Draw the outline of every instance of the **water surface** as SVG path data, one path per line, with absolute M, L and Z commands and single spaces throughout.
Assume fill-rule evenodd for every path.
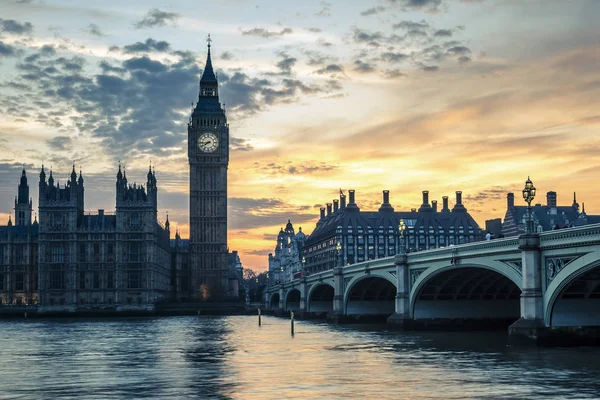
M 600 348 L 540 349 L 520 349 L 506 346 L 507 336 L 503 333 L 393 333 L 379 327 L 340 327 L 305 321 L 296 321 L 295 336 L 291 337 L 289 320 L 263 316 L 263 327 L 257 327 L 257 318 L 248 316 L 214 317 L 209 316 L 126 319 L 0 321 L 0 399 L 54 398 L 87 399 L 123 398 L 128 399 L 149 398 L 298 399 L 302 398 L 343 399 L 456 399 L 471 398 L 494 399 L 579 399 L 600 397 Z

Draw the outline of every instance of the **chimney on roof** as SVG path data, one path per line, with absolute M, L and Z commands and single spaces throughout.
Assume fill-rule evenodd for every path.
M 333 202 L 333 211 L 336 212 L 339 208 L 339 201 L 338 199 L 334 199 Z
M 551 208 L 556 208 L 557 206 L 557 193 L 553 191 L 549 191 L 548 193 L 547 191 L 547 206 Z
M 358 211 L 360 210 L 356 203 L 355 202 L 355 190 L 349 190 L 349 202 L 346 209 Z
M 437 200 L 432 200 L 432 206 L 433 212 L 437 212 Z
M 346 195 L 344 194 L 340 194 L 340 208 L 342 209 L 346 207 Z
M 320 218 L 321 220 L 325 218 L 325 209 L 326 208 L 322 207 L 320 209 Z
M 420 212 L 427 211 L 431 211 L 431 207 L 429 203 L 429 191 L 425 190 L 423 191 L 422 192 L 422 198 L 423 202 L 419 209 L 417 210 Z
M 326 203 L 327 211 L 327 216 L 331 215 L 332 211 L 332 203 Z
M 507 209 L 510 210 L 514 208 L 515 207 L 514 200 L 514 193 L 508 193 L 507 196 Z
M 383 190 L 383 196 L 382 200 L 383 200 L 382 204 L 379 209 L 380 213 L 382 211 L 389 211 L 393 212 L 394 210 L 389 201 L 389 190 Z
M 449 209 L 448 196 L 443 196 L 442 199 L 443 203 L 442 212 L 446 212 L 450 211 Z
M 456 202 L 452 210 L 452 212 L 466 212 L 466 209 L 462 203 L 462 192 L 460 191 L 456 191 Z
M 411 208 L 411 212 L 415 212 L 418 210 L 415 208 Z

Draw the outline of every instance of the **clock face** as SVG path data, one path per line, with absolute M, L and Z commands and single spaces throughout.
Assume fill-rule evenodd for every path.
M 203 152 L 208 153 L 212 153 L 216 151 L 218 147 L 219 143 L 217 136 L 212 133 L 203 133 L 198 140 L 198 148 Z

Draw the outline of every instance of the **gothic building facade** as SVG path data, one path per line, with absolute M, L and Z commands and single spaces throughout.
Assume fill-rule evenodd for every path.
M 190 261 L 190 277 L 189 296 L 196 299 L 217 298 L 228 295 L 229 284 L 227 234 L 227 173 L 229 158 L 229 128 L 225 113 L 219 101 L 218 82 L 212 66 L 209 36 L 207 61 L 200 82 L 200 89 L 198 101 L 190 117 L 188 128 L 188 156 L 190 168 L 190 241 L 189 245 Z
M 275 247 L 274 252 L 269 254 L 269 264 L 268 268 L 269 274 L 269 278 L 272 283 L 289 281 L 299 276 L 303 273 L 302 252 L 305 243 L 308 237 L 303 232 L 300 226 L 297 234 L 290 220 L 288 220 L 284 230 L 283 226 L 277 236 L 277 243 Z
M 40 172 L 39 189 L 39 232 L 38 236 L 39 300 L 40 311 L 69 311 L 90 309 L 141 310 L 153 310 L 155 302 L 168 299 L 170 286 L 170 264 L 169 225 L 161 226 L 157 219 L 157 185 L 155 173 L 149 169 L 146 186 L 128 183 L 127 178 L 119 165 L 116 183 L 116 211 L 110 213 L 100 209 L 95 213 L 84 213 L 84 181 L 81 170 L 78 177 L 73 167 L 69 180 L 62 187 L 50 171 L 47 181 L 44 166 Z

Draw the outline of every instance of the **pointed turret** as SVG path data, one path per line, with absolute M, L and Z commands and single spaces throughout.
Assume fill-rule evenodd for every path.
M 55 185 L 54 184 L 54 179 L 52 173 L 52 167 L 51 167 L 49 175 L 48 184 L 51 186 Z
M 28 204 L 29 200 L 29 189 L 27 181 L 26 172 L 24 168 L 23 168 L 19 186 L 18 189 L 18 201 L 16 201 L 20 204 Z
M 208 51 L 206 64 L 200 81 L 200 97 L 218 97 L 218 84 L 216 76 L 213 69 L 211 58 L 211 42 L 210 33 L 207 40 L 208 46 Z
M 41 168 L 40 175 L 40 183 L 45 183 L 46 179 L 46 174 L 44 168 L 44 166 L 43 163 Z
M 80 186 L 83 185 L 84 180 L 83 180 L 81 168 L 80 169 L 78 181 L 78 183 Z
M 13 225 L 12 222 L 11 217 L 9 214 L 8 226 L 12 226 Z
M 572 206 L 577 212 L 579 209 L 579 204 L 577 203 L 576 196 L 576 192 L 574 192 L 573 197 L 573 202 Z
M 168 212 L 166 215 L 165 229 L 168 231 L 170 231 L 170 224 L 168 216 Z
M 75 166 L 73 163 L 72 170 L 70 177 L 71 186 L 75 186 L 75 185 L 77 182 L 77 175 L 75 170 Z

